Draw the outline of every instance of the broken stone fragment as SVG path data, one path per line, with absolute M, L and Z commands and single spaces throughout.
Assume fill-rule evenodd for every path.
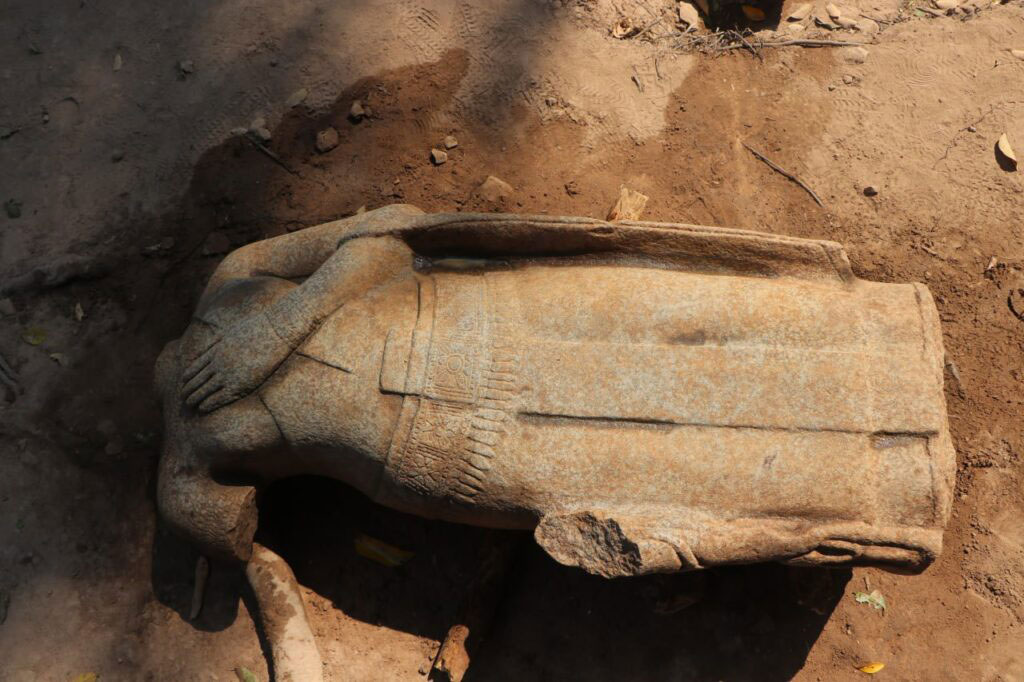
M 787 21 L 794 22 L 802 21 L 808 17 L 812 10 L 812 3 L 802 3 L 794 8 L 787 17 Z
M 440 149 L 432 148 L 430 154 L 430 158 L 431 162 L 435 165 L 441 165 L 445 163 L 448 159 L 448 153 Z
M 698 30 L 703 29 L 703 23 L 701 19 L 697 8 L 689 2 L 681 1 L 678 5 L 678 18 L 689 27 Z
M 349 111 L 348 118 L 353 122 L 359 122 L 365 118 L 366 112 L 360 100 L 354 100 Z
M 490 174 L 477 188 L 474 193 L 478 197 L 488 202 L 494 203 L 511 196 L 514 188 L 506 182 Z
M 449 135 L 444 138 L 443 143 L 445 149 L 452 149 L 457 147 L 459 143 L 457 139 L 453 135 Z
M 337 130 L 333 127 L 327 127 L 317 133 L 315 146 L 318 153 L 325 153 L 335 148 L 339 143 L 339 135 Z
M 619 197 L 608 213 L 606 219 L 610 221 L 619 220 L 639 220 L 648 201 L 648 197 L 639 192 L 621 186 Z

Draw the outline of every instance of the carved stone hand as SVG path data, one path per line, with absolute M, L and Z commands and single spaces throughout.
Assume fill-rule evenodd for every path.
M 187 405 L 195 407 L 201 412 L 207 413 L 244 397 L 257 389 L 291 352 L 292 346 L 280 337 L 264 312 L 249 317 L 228 328 L 222 335 L 184 371 L 181 395 Z

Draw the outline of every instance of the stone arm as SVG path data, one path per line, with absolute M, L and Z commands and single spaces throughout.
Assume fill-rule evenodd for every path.
M 403 207 L 389 207 L 395 220 L 383 220 L 378 210 L 369 230 L 364 222 L 351 219 L 314 228 L 301 239 L 292 235 L 255 244 L 238 251 L 240 256 L 230 256 L 216 274 L 204 297 L 213 293 L 231 279 L 264 275 L 290 278 L 308 275 L 304 282 L 262 310 L 224 329 L 215 330 L 210 341 L 197 357 L 189 361 L 183 373 L 181 396 L 185 403 L 207 413 L 255 391 L 324 319 L 348 301 L 412 268 L 413 253 L 404 241 L 388 234 L 406 215 L 402 215 Z
M 286 279 L 296 279 L 310 276 L 334 254 L 341 242 L 355 235 L 387 234 L 399 230 L 422 214 L 421 210 L 409 205 L 390 205 L 383 208 L 316 226 L 278 237 L 248 244 L 230 253 L 217 268 L 204 290 L 203 299 L 207 299 L 230 280 L 258 276 L 274 276 Z

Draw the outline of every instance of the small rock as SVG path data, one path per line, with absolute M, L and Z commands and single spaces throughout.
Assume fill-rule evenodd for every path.
M 286 107 L 292 108 L 302 103 L 308 97 L 308 89 L 303 88 L 294 92 L 286 101 Z
M 122 150 L 115 150 L 111 155 L 111 160 L 113 163 L 117 163 L 123 160 L 125 156 L 125 152 Z
M 787 21 L 794 22 L 800 22 L 807 18 L 810 14 L 813 7 L 811 3 L 802 3 L 794 8 L 787 17 Z
M 833 91 L 836 89 L 836 85 L 834 84 L 829 84 L 827 87 L 828 91 Z
M 786 28 L 792 33 L 799 33 L 805 30 L 806 28 L 804 24 L 798 23 L 789 23 Z
M 977 128 L 975 125 L 971 125 L 967 127 L 967 131 L 971 133 L 975 133 L 977 132 Z
M 8 316 L 16 314 L 16 309 L 13 302 L 10 298 L 4 298 L 0 300 L 0 315 L 4 316 Z
M 1024 60 L 1024 49 L 1011 49 L 1010 52 L 1012 56 L 1020 60 Z
M 269 66 L 272 67 L 276 67 L 279 63 L 277 59 L 272 57 L 269 61 Z
M 238 136 L 242 136 L 248 133 L 249 129 L 245 127 L 234 127 L 230 132 L 231 135 L 236 137 Z
M 490 175 L 475 189 L 474 194 L 485 201 L 494 203 L 511 196 L 513 189 L 511 185 L 492 175 Z
M 430 157 L 431 161 L 434 165 L 440 165 L 445 163 L 448 159 L 448 154 L 444 151 L 436 148 L 432 148 L 430 153 Z
M 828 14 L 833 20 L 837 20 L 842 15 L 841 11 L 837 5 L 831 3 L 825 4 L 825 9 Z
M 840 15 L 840 16 L 836 18 L 836 22 L 840 27 L 849 29 L 851 28 L 855 28 L 858 22 L 854 19 L 844 15 Z
M 348 116 L 352 122 L 359 122 L 366 116 L 366 112 L 360 100 L 355 100 L 352 104 Z
M 251 131 L 258 141 L 265 144 L 270 141 L 272 137 L 271 133 L 268 128 L 262 127 Z
M 870 197 L 878 195 L 879 192 L 876 186 L 872 185 L 868 185 L 863 188 L 863 195 Z
M 961 4 L 961 0 L 934 0 L 934 6 L 938 9 L 946 11 L 951 10 L 957 8 Z
M 22 202 L 12 198 L 4 202 L 4 208 L 8 217 L 12 219 L 18 219 L 22 214 Z
M 325 153 L 335 148 L 339 143 L 339 135 L 337 130 L 333 127 L 329 127 L 322 130 L 317 133 L 315 146 L 318 153 Z
M 179 77 L 183 79 L 195 71 L 194 62 L 191 60 L 182 60 L 178 62 L 177 67 Z
M 854 83 L 855 81 L 855 77 L 849 74 L 847 74 L 843 76 L 843 80 L 844 84 L 849 85 Z
M 266 121 L 264 117 L 260 116 L 253 119 L 249 125 L 248 131 L 254 131 L 266 127 Z
M 869 54 L 867 49 L 859 46 L 842 48 L 841 53 L 845 61 L 852 64 L 862 64 L 866 62 Z
M 123 66 L 123 59 L 121 54 L 117 53 L 114 58 L 113 63 L 113 71 L 120 71 Z
M 862 18 L 856 22 L 855 27 L 860 32 L 871 35 L 879 32 L 880 28 L 879 24 L 873 20 L 868 18 Z
M 445 149 L 452 149 L 458 147 L 458 141 L 453 135 L 449 135 L 444 138 L 443 143 Z

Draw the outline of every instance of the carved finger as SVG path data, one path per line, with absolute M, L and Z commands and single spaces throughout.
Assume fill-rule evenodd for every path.
M 215 368 L 210 365 L 208 365 L 194 376 L 182 387 L 181 394 L 182 397 L 188 396 L 205 383 L 215 374 Z
M 204 413 L 208 413 L 233 401 L 228 390 L 222 388 L 217 391 L 208 397 L 199 405 L 198 410 Z
M 214 343 L 195 360 L 190 364 L 183 374 L 183 380 L 187 382 L 211 362 L 214 356 L 214 350 L 221 339 L 217 339 Z
M 213 377 L 190 394 L 185 400 L 186 404 L 192 407 L 196 406 L 208 397 L 223 388 L 220 382 L 214 377 Z

